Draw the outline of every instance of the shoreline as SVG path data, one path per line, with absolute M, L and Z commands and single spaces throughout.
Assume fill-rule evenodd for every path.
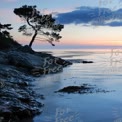
M 44 107 L 43 101 L 44 98 L 43 93 L 38 94 L 34 91 L 32 83 L 33 82 L 35 81 L 36 77 L 40 77 L 43 75 L 52 74 L 60 72 L 62 72 L 64 67 L 71 65 L 74 63 L 93 63 L 93 62 L 81 60 L 65 60 L 58 57 L 55 57 L 50 54 L 42 52 L 36 52 L 27 46 L 22 47 L 22 46 L 16 49 L 12 49 L 8 50 L 0 51 L 0 69 L 1 67 L 0 74 L 1 77 L 0 82 L 0 99 L 1 103 L 0 108 L 0 119 L 2 122 L 7 121 L 16 121 L 20 122 L 26 120 L 30 118 L 33 119 L 33 117 L 39 114 L 41 114 L 42 110 L 40 109 Z
M 18 122 L 25 121 L 22 119 L 32 118 L 36 115 L 40 114 L 42 112 L 41 108 L 45 105 L 41 103 L 44 98 L 43 93 L 37 94 L 34 90 L 32 84 L 36 78 L 36 77 L 40 77 L 41 75 L 55 73 L 63 71 L 63 67 L 73 64 L 60 58 L 58 58 L 46 53 L 36 52 L 27 46 L 23 46 L 25 47 L 20 47 L 16 49 L 2 50 L 0 50 L 0 100 L 0 121 L 4 122 L 7 121 Z

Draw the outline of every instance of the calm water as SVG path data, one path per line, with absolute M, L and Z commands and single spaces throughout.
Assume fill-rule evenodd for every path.
M 52 53 L 56 56 L 60 56 L 64 58 L 65 59 L 83 59 L 93 61 L 95 62 L 92 64 L 88 64 L 76 63 L 71 66 L 64 68 L 63 72 L 51 75 L 42 76 L 42 77 L 37 79 L 35 83 L 34 81 L 36 91 L 44 95 L 45 96 L 45 100 L 43 100 L 44 104 L 45 104 L 44 109 L 42 114 L 34 118 L 34 122 L 122 122 L 122 61 L 121 59 L 122 55 L 121 50 L 116 49 L 112 50 L 107 50 L 101 51 L 95 50 L 89 51 L 91 50 L 83 50 L 85 51 L 78 50 L 60 51 L 62 50 L 55 51 Z M 83 94 L 85 95 L 79 94 L 72 94 L 54 93 L 54 91 L 58 90 L 66 86 L 75 85 L 80 85 L 84 83 L 87 83 L 93 85 L 97 85 L 97 87 L 107 90 L 115 90 L 115 92 L 103 93 Z

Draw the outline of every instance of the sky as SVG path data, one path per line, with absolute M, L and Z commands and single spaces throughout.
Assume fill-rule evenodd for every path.
M 29 44 L 31 37 L 27 37 L 18 32 L 18 28 L 22 25 L 26 23 L 23 21 L 17 16 L 13 13 L 14 8 L 18 8 L 24 5 L 36 5 L 38 10 L 43 14 L 54 14 L 52 15 L 56 17 L 57 22 L 61 24 L 64 24 L 64 28 L 61 32 L 62 39 L 60 39 L 60 42 L 54 44 L 57 45 L 53 47 L 47 42 L 43 42 L 36 40 L 35 41 L 33 45 L 34 50 L 35 49 L 67 49 L 72 49 L 93 48 L 98 48 L 121 47 L 122 45 L 122 0 L 51 0 L 0 0 L 0 22 L 3 24 L 10 23 L 14 29 L 11 32 L 11 34 L 14 38 L 16 40 L 23 45 Z

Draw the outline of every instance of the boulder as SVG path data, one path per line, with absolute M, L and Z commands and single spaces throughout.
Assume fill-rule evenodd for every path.
M 7 64 L 8 63 L 8 59 L 6 57 L 6 53 L 4 52 L 0 52 L 0 64 Z
M 33 54 L 26 53 L 20 52 L 12 51 L 7 54 L 9 62 L 9 64 L 19 67 L 27 68 L 28 69 L 32 69 L 38 67 L 43 67 L 44 62 L 42 58 L 38 56 L 33 55 Z

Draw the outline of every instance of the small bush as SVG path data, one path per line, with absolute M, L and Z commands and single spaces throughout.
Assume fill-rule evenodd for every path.
M 15 48 L 21 46 L 20 44 L 10 37 L 7 37 L 2 34 L 1 32 L 0 35 L 0 49 L 4 50 L 5 49 Z

